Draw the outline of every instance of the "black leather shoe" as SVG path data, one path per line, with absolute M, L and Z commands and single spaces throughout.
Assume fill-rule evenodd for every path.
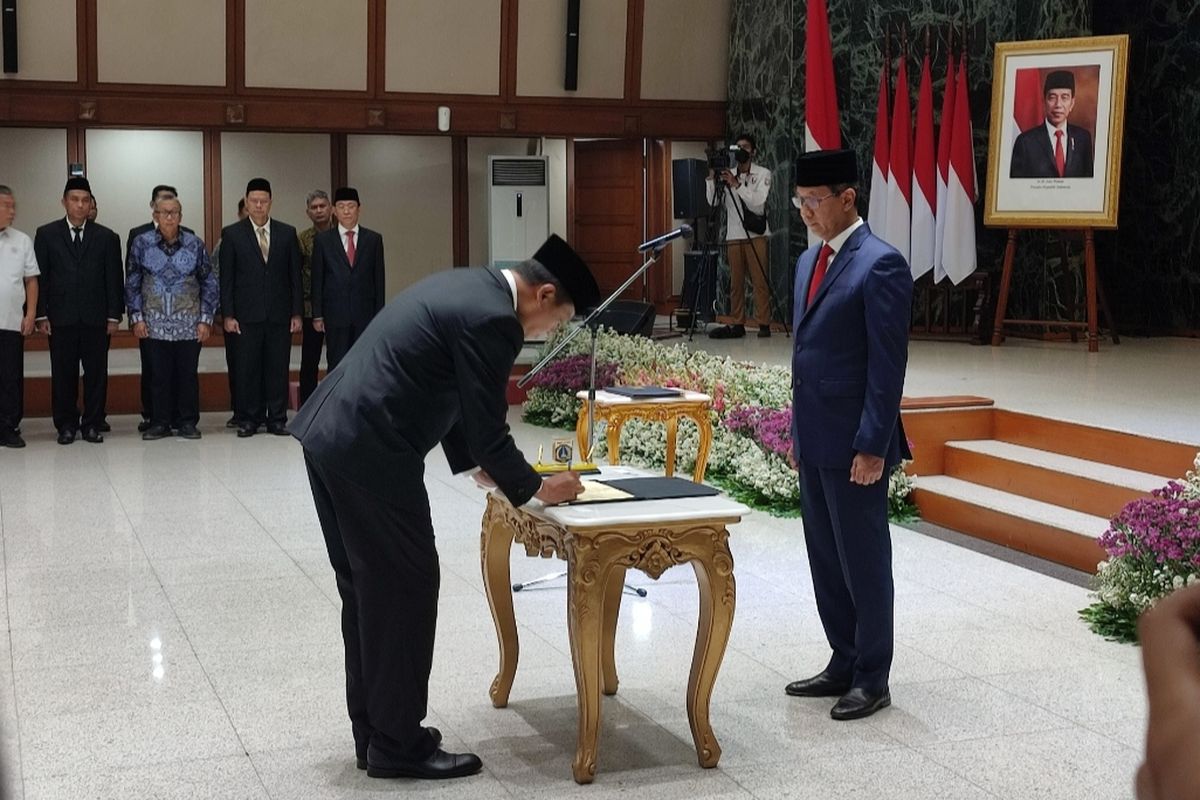
M 183 424 L 178 431 L 178 435 L 183 438 L 191 440 L 201 439 L 201 432 L 192 424 Z
M 289 435 L 286 427 L 286 423 L 278 422 L 276 423 L 267 423 L 267 429 L 268 433 L 279 436 L 284 436 Z
M 225 428 L 236 428 L 240 427 L 240 422 L 236 416 L 231 416 L 225 423 Z
M 368 762 L 365 748 L 362 750 L 356 750 L 356 765 L 359 770 L 368 770 Z M 442 734 L 438 728 L 430 726 L 425 728 L 435 743 L 435 747 L 440 745 L 442 741 Z
M 96 427 L 87 427 L 82 430 L 82 438 L 89 443 L 102 443 L 104 439 L 103 435 L 98 431 Z
M 111 426 L 106 420 L 98 424 L 97 430 L 103 433 L 111 432 Z
M 255 435 L 257 429 L 256 425 L 244 423 L 238 426 L 237 435 L 240 438 L 246 438 Z
M 771 335 L 771 330 L 769 326 L 764 325 L 759 327 L 757 335 L 758 338 L 769 338 Z
M 77 433 L 74 429 L 64 428 L 59 431 L 57 442 L 61 445 L 69 445 L 75 441 Z
M 143 433 L 150 429 L 152 425 L 151 421 L 147 419 L 143 419 L 142 421 L 138 423 L 137 428 L 138 432 Z
M 878 692 L 858 688 L 854 688 L 845 693 L 831 711 L 831 717 L 836 720 L 852 720 L 868 717 L 891 704 L 889 689 L 885 688 Z
M 482 762 L 474 753 L 448 753 L 438 747 L 426 760 L 418 762 L 409 762 L 399 761 L 384 763 L 368 763 L 367 776 L 375 778 L 397 778 L 404 777 L 437 780 L 469 776 L 482 770 Z
M 826 670 L 810 678 L 791 682 L 785 688 L 785 693 L 790 696 L 803 697 L 840 697 L 850 690 L 850 680 L 836 677 L 832 675 Z
M 709 334 L 709 338 L 714 339 L 723 339 L 742 338 L 745 334 L 745 329 L 743 325 L 725 325 L 714 329 Z
M 157 440 L 171 436 L 171 431 L 166 426 L 153 424 L 142 433 L 142 440 L 149 441 Z
M 21 435 L 14 430 L 0 432 L 0 445 L 9 448 L 24 448 L 26 444 Z

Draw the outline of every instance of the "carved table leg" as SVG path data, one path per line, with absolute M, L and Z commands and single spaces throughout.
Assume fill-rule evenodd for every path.
M 596 757 L 601 709 L 601 652 L 603 632 L 605 591 L 608 584 L 610 569 L 588 542 L 578 542 L 568 550 L 568 626 L 577 691 L 578 717 L 578 732 L 577 749 L 572 768 L 575 781 L 581 784 L 593 782 L 596 770 Z
M 709 412 L 707 408 L 696 411 L 689 416 L 697 423 L 698 433 L 698 445 L 697 454 L 693 476 L 693 480 L 698 483 L 703 482 L 709 452 L 712 440 L 712 427 Z
M 483 519 L 481 537 L 481 562 L 484 586 L 498 638 L 500 662 L 499 670 L 488 692 L 495 708 L 506 707 L 517 667 L 519 647 L 510 582 L 510 553 L 515 531 L 504 519 L 499 501 L 489 495 L 487 509 Z
M 615 662 L 615 639 L 620 607 L 622 601 L 626 571 L 625 567 L 613 567 L 609 575 L 604 600 L 604 617 L 603 638 L 601 646 L 601 661 L 604 695 L 615 695 L 618 688 L 618 679 Z
M 616 465 L 620 463 L 619 458 L 620 432 L 624 422 L 624 418 L 614 415 L 607 420 L 606 432 L 608 453 L 608 460 L 610 465 Z
M 588 460 L 587 447 L 589 425 L 588 404 L 586 400 L 582 404 L 577 420 L 576 435 L 578 456 L 576 460 L 580 461 L 584 461 Z
M 735 587 L 732 558 L 728 548 L 727 534 L 722 530 L 718 541 L 713 543 L 711 557 L 703 556 L 692 561 L 697 578 L 700 598 L 700 609 L 696 642 L 687 693 L 687 709 L 700 766 L 709 768 L 717 766 L 722 751 L 713 733 L 709 718 L 709 709 L 712 690 L 725 650 L 732 625 L 735 601 Z
M 665 459 L 665 476 L 672 477 L 674 473 L 675 464 L 678 418 L 675 414 L 671 414 L 665 421 L 666 444 Z

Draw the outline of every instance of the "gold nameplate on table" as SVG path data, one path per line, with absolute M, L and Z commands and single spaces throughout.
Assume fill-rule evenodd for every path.
M 633 499 L 633 495 L 628 492 L 594 480 L 582 480 L 583 492 L 573 500 L 569 501 L 569 504 L 579 504 L 609 502 Z
M 533 465 L 535 471 L 541 474 L 554 474 L 564 472 L 569 470 L 583 474 L 599 474 L 600 470 L 596 464 L 592 462 L 578 462 L 571 464 L 556 463 L 544 464 L 539 462 Z

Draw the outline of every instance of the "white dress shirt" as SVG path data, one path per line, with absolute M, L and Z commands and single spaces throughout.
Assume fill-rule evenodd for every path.
M 726 241 L 731 241 L 770 235 L 769 225 L 763 234 L 754 234 L 748 235 L 741 221 L 745 208 L 758 215 L 764 214 L 771 186 L 771 173 L 769 169 L 757 164 L 751 163 L 749 171 L 745 173 L 735 172 L 739 184 L 736 190 L 725 189 L 724 199 L 727 221 Z M 710 207 L 715 199 L 716 189 L 714 179 L 706 179 L 706 198 Z
M 40 274 L 31 238 L 24 233 L 11 227 L 0 230 L 0 330 L 20 332 L 26 296 L 24 281 Z
M 348 245 L 349 241 L 347 234 L 352 231 L 354 235 L 354 239 L 356 254 L 360 243 L 360 226 L 356 224 L 353 229 L 347 229 L 339 224 L 338 228 L 343 248 L 348 254 Z

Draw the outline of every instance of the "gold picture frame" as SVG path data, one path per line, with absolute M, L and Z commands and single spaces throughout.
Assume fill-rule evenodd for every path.
M 1117 221 L 1129 40 L 1127 34 L 1034 41 L 996 43 L 995 52 L 984 225 L 1009 228 L 1116 228 Z

